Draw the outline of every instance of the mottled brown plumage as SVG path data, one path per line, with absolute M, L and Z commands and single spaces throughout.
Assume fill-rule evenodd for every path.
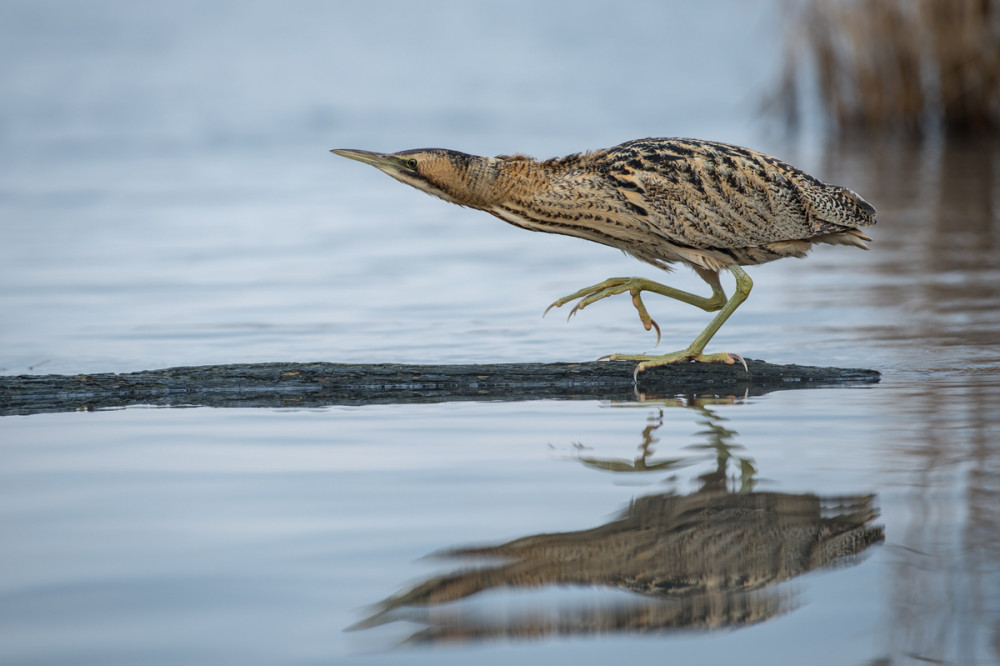
M 720 314 L 685 351 L 659 356 L 610 356 L 642 361 L 638 369 L 685 360 L 733 362 L 737 355 L 701 353 L 706 343 L 748 294 L 752 283 L 740 267 L 791 256 L 803 257 L 814 243 L 844 244 L 866 249 L 870 238 L 858 228 L 874 224 L 875 209 L 851 190 L 826 184 L 777 159 L 752 150 L 721 143 L 689 139 L 639 139 L 610 148 L 541 161 L 522 155 L 482 157 L 444 149 L 411 150 L 388 154 L 336 149 L 336 154 L 369 163 L 402 182 L 456 204 L 481 209 L 521 228 L 580 237 L 620 249 L 639 259 L 665 269 L 678 262 L 692 266 L 713 289 L 712 297 L 702 297 L 639 278 L 614 278 L 554 302 L 555 307 L 580 298 L 571 314 L 602 298 L 628 291 L 647 330 L 655 326 L 640 298 L 641 291 L 653 291 Z M 726 268 L 737 277 L 737 292 L 727 301 L 717 274 Z
M 460 570 L 435 575 L 377 604 L 374 614 L 351 628 L 365 629 L 400 620 L 427 621 L 429 628 L 410 639 L 415 642 L 467 640 L 489 636 L 536 636 L 546 633 L 591 633 L 623 631 L 737 627 L 773 618 L 793 605 L 782 584 L 821 567 L 850 565 L 884 538 L 883 527 L 874 523 L 878 514 L 871 496 L 819 497 L 815 495 L 766 492 L 724 492 L 708 490 L 688 495 L 669 493 L 635 497 L 620 515 L 600 526 L 584 530 L 531 535 L 497 545 L 440 551 L 435 555 L 466 559 Z M 633 594 L 629 603 L 593 604 L 562 617 L 542 618 L 546 614 L 517 612 L 484 615 L 459 612 L 461 601 L 490 590 L 568 587 L 627 590 Z M 452 612 L 414 613 L 449 604 Z M 468 558 L 488 559 L 477 566 L 469 566 Z

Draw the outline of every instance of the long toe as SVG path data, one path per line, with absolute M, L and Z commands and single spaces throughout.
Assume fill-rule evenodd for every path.
M 742 365 L 745 371 L 748 371 L 747 365 L 740 355 L 729 353 L 704 354 L 687 349 L 681 351 L 660 355 L 643 355 L 613 354 L 607 357 L 610 360 L 622 360 L 639 362 L 635 372 L 636 376 L 641 372 L 650 368 L 686 362 L 711 363 L 724 363 L 728 365 L 732 365 L 739 361 Z

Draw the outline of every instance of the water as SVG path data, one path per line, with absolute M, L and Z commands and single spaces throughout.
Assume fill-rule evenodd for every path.
M 172 3 L 6 3 L 0 10 L 0 366 L 5 374 L 108 372 L 207 363 L 275 361 L 406 362 L 572 361 L 653 347 L 626 300 L 599 302 L 567 324 L 559 312 L 539 317 L 553 299 L 613 275 L 664 276 L 604 247 L 520 230 L 403 188 L 372 169 L 327 155 L 334 146 L 392 150 L 433 144 L 487 154 L 520 151 L 547 157 L 649 135 L 701 136 L 752 145 L 861 192 L 880 209 L 872 252 L 822 247 L 809 258 L 750 269 L 755 291 L 713 342 L 714 348 L 778 362 L 877 368 L 884 378 L 876 387 L 780 391 L 761 396 L 671 396 L 641 405 L 562 401 L 278 409 L 130 409 L 3 418 L 0 427 L 0 657 L 3 663 L 602 663 L 671 657 L 680 663 L 995 663 L 1000 660 L 1000 482 L 997 441 L 1000 430 L 1000 151 L 995 141 L 823 145 L 764 132 L 754 107 L 777 67 L 780 21 L 772 3 L 569 5 L 392 4 L 354 7 L 330 3 Z M 820 568 L 737 569 L 749 588 L 682 593 L 662 586 L 679 557 L 603 557 L 642 535 L 600 540 L 628 509 L 716 501 L 716 517 L 768 497 L 793 508 L 800 524 L 845 513 L 844 498 L 874 509 L 855 529 L 881 530 L 885 538 Z M 510 577 L 506 560 L 427 556 L 465 547 L 491 547 L 552 534 L 591 555 L 586 566 L 559 566 L 545 546 L 521 565 L 528 574 Z M 706 323 L 703 311 L 649 298 L 646 303 L 663 329 L 665 351 L 686 343 Z M 441 578 L 483 591 L 430 604 L 392 602 Z M 706 567 L 725 561 L 716 546 L 749 522 L 717 525 L 698 513 Z M 697 278 L 681 269 L 665 280 L 701 292 Z M 662 549 L 686 532 L 666 530 Z

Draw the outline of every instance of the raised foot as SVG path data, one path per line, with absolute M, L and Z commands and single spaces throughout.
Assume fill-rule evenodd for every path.
M 745 371 L 749 372 L 748 367 L 744 359 L 737 354 L 727 353 L 704 354 L 690 349 L 686 349 L 681 351 L 662 355 L 644 355 L 612 354 L 601 358 L 611 360 L 639 361 L 634 373 L 634 379 L 641 372 L 649 368 L 685 362 L 699 362 L 704 363 L 721 362 L 731 366 L 738 360 L 743 366 Z
M 641 291 L 648 289 L 650 284 L 655 284 L 643 278 L 632 278 L 619 277 L 606 280 L 602 282 L 580 290 L 572 294 L 557 300 L 546 308 L 544 315 L 554 307 L 560 307 L 572 301 L 580 299 L 578 303 L 571 309 L 567 318 L 571 318 L 579 311 L 599 300 L 611 296 L 627 292 L 631 294 L 633 304 L 637 311 L 644 328 L 648 331 L 655 328 L 657 337 L 656 345 L 660 343 L 661 335 L 660 327 L 649 315 L 640 296 Z

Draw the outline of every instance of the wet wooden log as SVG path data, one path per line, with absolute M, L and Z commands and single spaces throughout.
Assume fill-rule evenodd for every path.
M 879 372 L 870 370 L 771 364 L 747 359 L 748 371 L 739 365 L 709 364 L 683 364 L 651 369 L 633 379 L 634 362 L 612 362 L 524 364 L 438 365 L 295 363 L 238 364 L 173 368 L 118 374 L 0 376 L 0 415 L 103 409 L 139 405 L 238 407 L 315 407 L 332 405 L 489 400 L 589 399 L 632 400 L 660 396 L 723 394 L 728 395 L 758 395 L 772 390 L 879 382 Z

